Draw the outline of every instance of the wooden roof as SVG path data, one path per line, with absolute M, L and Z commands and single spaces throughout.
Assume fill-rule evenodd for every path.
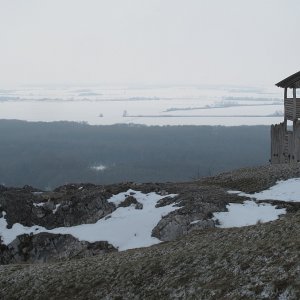
M 300 88 L 300 71 L 292 75 L 277 83 L 276 86 L 283 88 Z

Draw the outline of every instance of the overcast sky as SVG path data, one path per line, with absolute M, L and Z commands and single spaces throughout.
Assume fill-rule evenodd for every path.
M 0 85 L 39 84 L 96 84 L 100 83 L 127 84 L 220 84 L 242 85 L 273 84 L 287 76 L 300 70 L 300 40 L 299 36 L 300 20 L 300 0 L 294 0 L 65 0 L 0 0 Z

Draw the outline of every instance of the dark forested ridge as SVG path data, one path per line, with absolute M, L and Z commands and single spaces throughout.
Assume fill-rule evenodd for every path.
M 151 127 L 136 125 L 90 126 L 91 125 L 70 122 L 36 123 L 13 120 L 0 120 L 0 184 L 11 186 L 22 186 L 27 184 L 44 189 L 51 189 L 59 185 L 74 182 L 88 182 L 102 184 L 126 181 L 146 182 L 153 181 L 184 181 L 203 176 L 213 175 L 218 172 L 246 166 L 253 166 L 267 163 L 269 159 L 269 126 L 241 126 L 233 127 L 211 126 L 155 126 Z M 101 165 L 106 166 L 105 170 L 96 170 L 91 167 Z

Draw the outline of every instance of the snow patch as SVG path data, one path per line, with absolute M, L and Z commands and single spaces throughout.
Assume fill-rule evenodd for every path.
M 220 223 L 219 227 L 238 227 L 256 224 L 258 222 L 268 222 L 277 219 L 279 215 L 286 213 L 286 209 L 276 209 L 274 205 L 263 203 L 258 204 L 254 200 L 274 200 L 290 202 L 300 202 L 300 178 L 293 178 L 283 181 L 279 181 L 272 187 L 266 190 L 252 194 L 248 194 L 240 191 L 228 191 L 229 194 L 236 194 L 240 196 L 251 198 L 253 201 L 246 201 L 242 204 L 238 204 L 232 203 L 227 206 L 228 212 L 220 212 L 214 213 L 214 220 L 218 220 Z
M 228 194 L 239 194 L 243 192 L 240 191 L 227 191 Z
M 58 209 L 61 205 L 62 204 L 56 204 L 55 209 L 52 211 L 54 215 L 56 213 Z
M 156 202 L 161 199 L 167 197 L 165 196 L 167 195 L 162 196 L 155 193 L 153 193 L 145 194 L 139 191 L 135 191 L 135 190 L 130 189 L 126 192 L 123 192 L 113 196 L 107 200 L 108 202 L 113 203 L 117 206 L 127 198 L 125 197 L 132 196 L 134 197 L 140 202 L 138 199 L 143 199 L 147 201 L 153 199 L 153 194 L 157 195 L 157 196 L 161 198 L 156 201 Z M 176 194 L 169 194 L 169 195 L 166 196 L 172 197 L 174 197 L 178 195 Z
M 43 202 L 39 203 L 33 203 L 33 206 L 38 207 L 42 207 L 46 205 L 48 203 L 46 202 Z M 52 211 L 53 214 L 55 214 L 61 204 L 56 204 L 54 209 Z
M 213 214 L 213 220 L 218 220 L 220 224 L 216 227 L 226 228 L 235 227 L 239 227 L 257 224 L 259 222 L 263 223 L 275 220 L 281 215 L 286 213 L 286 209 L 277 209 L 270 204 L 262 203 L 264 204 L 259 204 L 253 201 L 246 201 L 242 204 L 236 203 L 227 204 L 226 208 L 229 210 L 226 212 L 217 212 Z
M 7 223 L 5 218 L 6 212 L 2 211 L 3 216 L 0 220 L 0 233 L 2 240 L 3 244 L 8 244 L 12 242 L 18 235 L 36 233 L 42 232 L 45 228 L 38 226 L 35 225 L 31 227 L 27 227 L 22 225 L 18 223 L 13 224 L 12 228 L 11 229 L 7 229 Z
M 107 241 L 115 247 L 121 250 L 150 246 L 162 242 L 158 239 L 151 236 L 152 230 L 162 218 L 162 217 L 179 208 L 172 205 L 165 206 L 156 208 L 155 206 L 159 200 L 165 197 L 152 192 L 147 194 L 138 191 L 128 190 L 127 192 L 112 196 L 108 201 L 117 204 L 123 201 L 131 193 L 135 193 L 134 196 L 138 202 L 143 203 L 143 209 L 137 211 L 133 206 L 117 208 L 114 212 L 111 213 L 110 218 L 106 218 L 99 219 L 95 224 L 85 224 L 69 227 L 61 227 L 50 230 L 40 226 L 27 227 L 17 223 L 10 229 L 7 228 L 7 224 L 4 212 L 2 218 L 0 218 L 0 234 L 4 243 L 9 245 L 18 235 L 25 234 L 36 234 L 42 232 L 46 232 L 56 234 L 70 234 L 78 239 L 90 242 L 103 241 Z M 177 194 L 169 194 L 168 197 L 175 197 Z M 60 205 L 57 204 L 55 212 Z
M 34 203 L 32 204 L 36 207 L 43 207 L 46 203 L 47 202 L 42 202 L 40 203 Z
M 252 194 L 249 194 L 241 192 L 236 192 L 239 196 L 243 196 L 256 199 L 259 200 L 277 200 L 289 202 L 300 202 L 300 178 L 294 178 L 287 180 L 283 181 L 279 181 L 272 187 L 264 191 Z M 230 191 L 231 193 L 235 191 Z
M 195 220 L 191 222 L 190 221 L 190 225 L 196 224 L 202 220 Z

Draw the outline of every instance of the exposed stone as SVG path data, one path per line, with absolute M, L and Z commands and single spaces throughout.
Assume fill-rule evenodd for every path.
M 139 209 L 139 210 L 143 209 L 143 204 L 139 202 L 137 202 L 135 206 L 135 209 Z
M 91 243 L 84 241 L 80 241 L 72 236 L 71 235 L 67 235 L 44 233 L 40 233 L 36 235 L 28 235 L 26 234 L 18 236 L 14 241 L 7 246 L 3 245 L 0 245 L 1 259 L 1 264 L 16 263 L 26 262 L 27 263 L 37 263 L 79 258 L 117 251 L 114 247 L 105 241 Z
M 137 201 L 137 199 L 133 196 L 131 194 L 135 194 L 131 192 L 130 194 L 130 196 L 127 196 L 124 201 L 123 201 L 117 206 L 120 207 L 128 207 L 132 205 L 136 206 L 135 207 L 135 209 L 143 209 L 143 204 Z
M 157 202 L 157 203 L 155 207 L 161 207 L 175 203 L 176 199 L 177 198 L 171 197 L 165 197 L 161 199 Z
M 113 195 L 133 189 L 146 193 L 154 192 L 166 196 L 157 203 L 156 207 L 161 207 L 167 205 L 176 205 L 178 209 L 163 217 L 153 229 L 152 235 L 163 241 L 171 241 L 182 237 L 193 231 L 213 228 L 215 224 L 212 218 L 214 212 L 226 211 L 226 205 L 230 202 L 241 202 L 247 199 L 233 194 L 227 194 L 228 189 L 234 189 L 249 192 L 257 191 L 268 188 L 278 180 L 300 176 L 300 164 L 289 167 L 274 165 L 233 171 L 197 181 L 180 183 L 133 183 L 129 182 L 104 186 L 99 186 L 91 184 L 71 184 L 60 187 L 51 192 L 38 191 L 31 187 L 19 188 L 9 188 L 0 186 L 0 212 L 5 211 L 8 228 L 17 223 L 27 226 L 39 225 L 50 229 L 63 226 L 71 226 L 88 223 L 94 223 L 103 218 L 110 218 L 112 212 L 117 208 L 114 204 L 106 201 Z M 72 256 L 80 248 L 87 255 L 93 254 L 85 249 L 90 244 L 83 244 L 72 237 L 55 237 L 54 242 L 50 236 L 39 235 L 19 237 L 8 247 L 0 243 L 1 252 L 0 261 L 5 262 L 13 261 L 12 257 L 18 261 L 38 261 L 33 251 L 40 253 L 43 244 L 46 248 L 41 257 L 67 257 L 80 257 L 80 254 Z M 130 192 L 126 198 L 119 207 L 127 207 L 133 204 L 136 209 L 142 209 L 143 205 L 134 197 L 134 192 Z M 289 213 L 296 213 L 300 208 L 299 204 L 276 201 L 277 207 L 286 208 Z M 53 243 L 56 247 L 57 253 L 50 247 Z M 175 197 L 167 197 L 170 193 L 178 195 Z
M 56 227 L 77 225 L 85 223 L 94 223 L 103 217 L 113 212 L 116 208 L 114 204 L 107 201 L 112 195 L 106 191 L 100 186 L 90 185 L 84 185 L 84 189 L 78 191 L 78 186 L 74 185 L 60 187 L 53 192 L 47 192 L 35 194 L 29 188 L 25 189 L 18 189 L 12 188 L 0 190 L 0 207 L 7 213 L 6 218 L 9 228 L 15 223 L 20 223 L 25 226 L 39 225 L 51 229 Z M 59 203 L 58 209 L 53 213 Z M 42 203 L 44 205 L 36 205 Z
M 215 222 L 210 219 L 204 219 L 203 216 L 199 215 L 198 216 L 199 221 L 195 224 L 191 224 L 191 220 L 196 218 L 192 215 L 185 214 L 181 215 L 174 213 L 172 213 L 162 219 L 152 231 L 152 235 L 158 238 L 163 241 L 169 241 L 177 239 L 183 236 L 196 229 L 202 229 L 211 228 L 215 227 Z
M 45 209 L 53 211 L 55 209 L 55 205 L 53 201 L 49 200 L 51 201 L 47 201 L 43 206 L 44 209 L 45 207 Z
M 162 191 L 159 191 L 159 194 L 162 196 L 164 196 L 168 195 L 168 192 L 164 190 L 160 190 Z
M 46 214 L 45 210 L 42 208 L 37 208 L 36 210 L 36 214 L 37 218 L 43 218 Z
M 135 197 L 131 196 L 127 196 L 124 201 L 121 202 L 118 207 L 129 207 L 130 205 L 137 204 L 138 202 Z

